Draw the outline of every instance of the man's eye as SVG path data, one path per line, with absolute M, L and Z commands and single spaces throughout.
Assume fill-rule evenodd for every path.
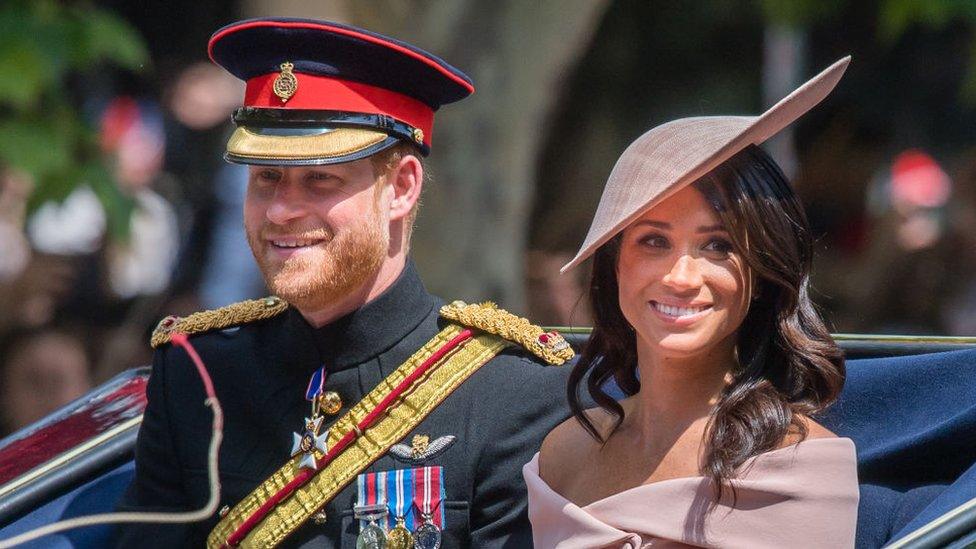
M 332 174 L 322 172 L 310 172 L 308 175 L 308 179 L 319 182 L 320 181 L 327 181 L 335 178 Z
M 271 170 L 263 170 L 258 173 L 258 177 L 263 180 L 268 181 L 278 181 L 281 177 L 281 173 Z

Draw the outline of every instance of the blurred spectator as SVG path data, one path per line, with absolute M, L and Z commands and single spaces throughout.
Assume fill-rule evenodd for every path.
M 19 276 L 25 269 L 30 258 L 30 248 L 22 230 L 25 214 L 27 199 L 33 187 L 30 177 L 25 174 L 7 170 L 0 170 L 0 282 L 6 282 Z
M 90 364 L 81 341 L 73 335 L 56 328 L 31 328 L 11 331 L 0 342 L 0 431 L 5 435 L 29 425 L 88 392 L 92 387 Z
M 37 256 L 67 265 L 70 269 L 71 291 L 56 296 L 50 312 L 36 320 L 45 321 L 55 314 L 61 319 L 85 324 L 87 338 L 100 342 L 95 371 L 99 381 L 122 369 L 146 362 L 145 332 L 158 314 L 159 304 L 168 288 L 176 258 L 180 239 L 175 210 L 157 191 L 155 187 L 174 187 L 162 170 L 165 148 L 162 112 L 153 102 L 122 96 L 109 102 L 99 118 L 100 144 L 112 169 L 112 175 L 122 194 L 131 201 L 132 211 L 124 234 L 109 234 L 109 217 L 94 190 L 86 185 L 77 186 L 62 203 L 45 202 L 27 219 L 26 230 Z
M 53 317 L 56 305 L 69 291 L 73 278 L 74 270 L 68 261 L 58 257 L 32 251 L 23 229 L 27 201 L 34 184 L 26 174 L 0 168 L 0 253 L 0 310 L 5 311 L 0 317 L 0 333 L 12 327 L 27 326 L 36 326 L 47 322 Z
M 189 66 L 180 73 L 168 95 L 167 105 L 178 125 L 174 132 L 181 142 L 194 148 L 182 147 L 169 158 L 175 169 L 186 175 L 180 178 L 190 186 L 185 194 L 190 203 L 192 231 L 182 253 L 177 292 L 177 310 L 166 313 L 183 313 L 200 308 L 215 308 L 238 301 L 264 295 L 264 285 L 256 265 L 251 256 L 243 230 L 243 204 L 248 176 L 247 166 L 226 163 L 222 158 L 233 110 L 239 105 L 243 91 L 241 82 L 211 62 L 201 62 Z
M 940 165 L 928 154 L 919 150 L 907 150 L 896 156 L 889 170 L 875 178 L 868 190 L 867 208 L 873 222 L 869 247 L 847 279 L 850 307 L 862 331 L 877 333 L 914 334 L 946 334 L 943 309 L 955 285 L 957 278 L 952 259 L 958 253 L 959 235 L 950 231 L 947 207 L 953 192 L 952 181 Z
M 201 308 L 211 309 L 247 299 L 258 297 L 266 293 L 264 282 L 253 258 L 243 230 L 243 206 L 249 172 L 246 166 L 227 163 L 218 173 L 215 183 L 216 204 L 208 257 L 204 265 L 198 291 Z

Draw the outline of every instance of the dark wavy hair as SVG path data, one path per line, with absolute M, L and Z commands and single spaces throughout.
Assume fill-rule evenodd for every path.
M 751 145 L 693 183 L 713 207 L 732 240 L 733 247 L 756 276 L 755 296 L 737 334 L 738 365 L 710 415 L 700 472 L 714 481 L 716 501 L 739 467 L 749 458 L 777 448 L 793 429 L 803 440 L 808 432 L 800 417 L 815 415 L 835 400 L 846 378 L 843 356 L 811 301 L 809 287 L 813 245 L 805 213 L 793 189 L 775 162 L 759 146 Z M 595 252 L 589 293 L 594 319 L 593 332 L 569 378 L 568 395 L 572 412 L 587 432 L 600 442 L 607 441 L 585 414 L 580 400 L 583 384 L 595 403 L 616 418 L 608 439 L 624 420 L 623 407 L 603 389 L 612 378 L 628 397 L 639 391 L 635 334 L 619 308 L 616 269 L 622 236 L 618 235 Z

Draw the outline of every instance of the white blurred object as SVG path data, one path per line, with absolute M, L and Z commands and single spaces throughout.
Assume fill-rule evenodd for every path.
M 79 186 L 62 203 L 48 202 L 41 205 L 27 221 L 27 232 L 30 242 L 36 250 L 44 253 L 60 255 L 78 255 L 94 253 L 101 245 L 106 229 L 106 217 L 102 206 L 94 192 L 87 186 Z
M 136 206 L 130 222 L 131 230 L 128 241 L 111 244 L 108 258 L 110 287 L 117 296 L 124 298 L 161 293 L 169 283 L 178 248 L 176 215 L 168 202 L 154 192 L 144 189 L 135 194 Z

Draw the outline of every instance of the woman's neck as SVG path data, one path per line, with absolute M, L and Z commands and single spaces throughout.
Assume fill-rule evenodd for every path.
M 672 438 L 676 431 L 682 431 L 695 422 L 708 416 L 731 378 L 734 361 L 734 342 L 716 345 L 707 352 L 692 356 L 670 357 L 638 343 L 638 368 L 642 388 L 629 402 L 625 423 L 629 430 L 635 429 L 644 440 L 651 441 L 662 437 Z

